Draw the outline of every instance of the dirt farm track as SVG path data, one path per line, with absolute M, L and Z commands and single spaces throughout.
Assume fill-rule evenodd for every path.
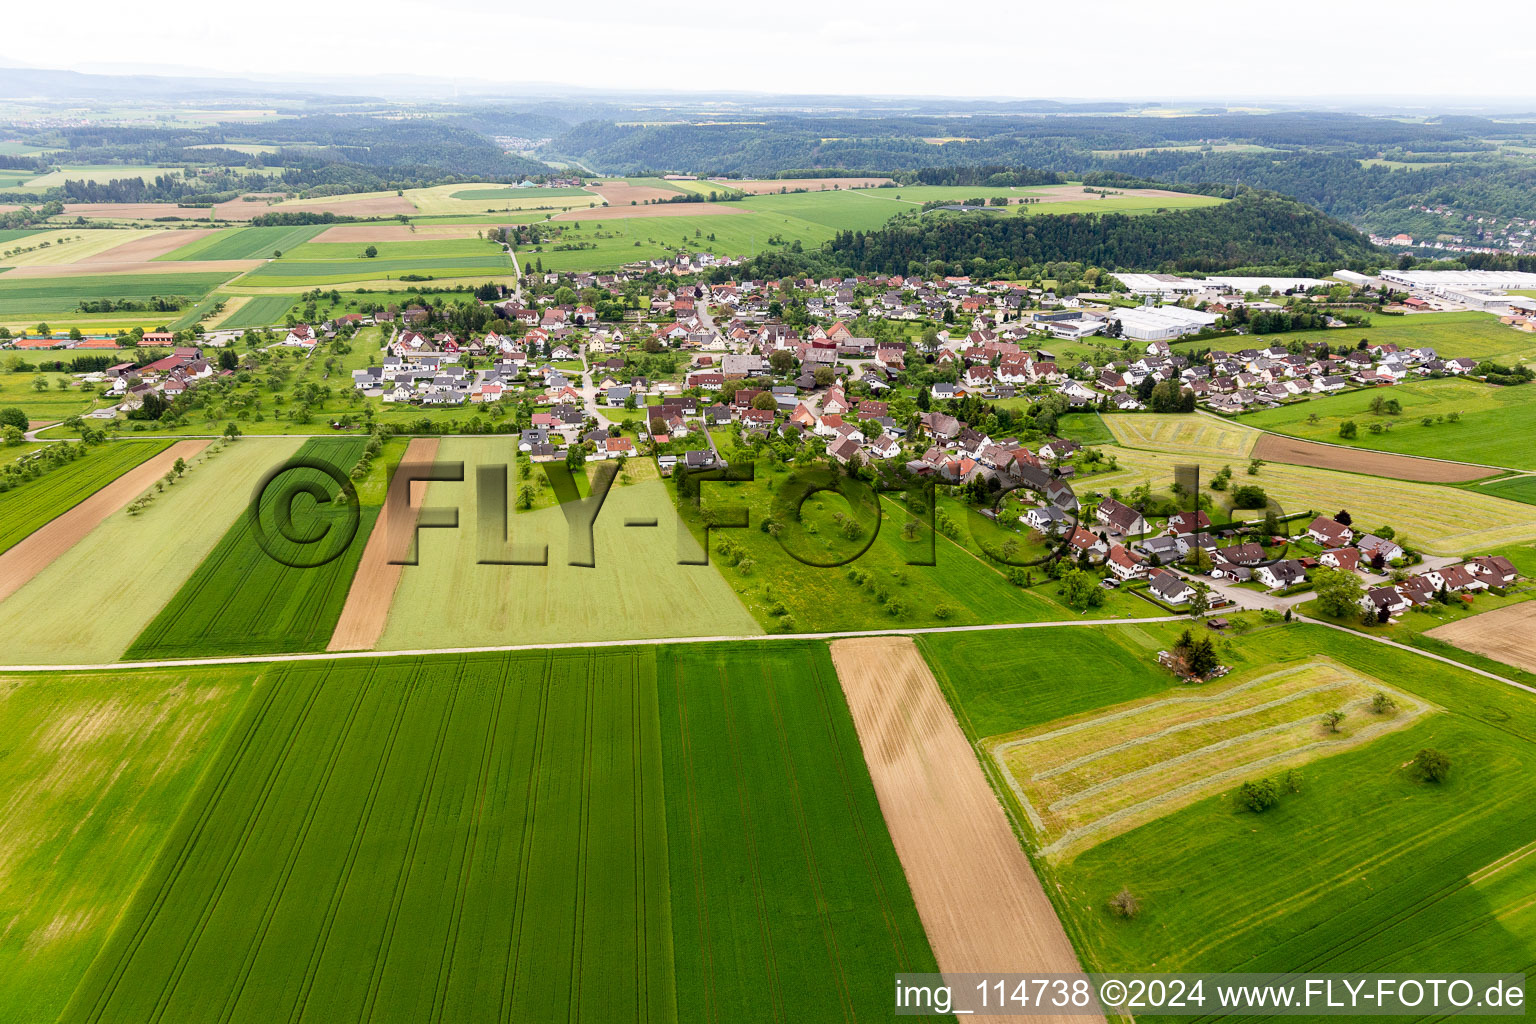
M 837 640 L 829 645 L 883 813 L 939 967 L 945 973 L 985 972 L 1006 968 L 1019 972 L 1072 973 L 1082 970 L 1073 947 L 929 668 L 909 636 Z M 1085 1022 L 1093 1017 L 1033 1018 Z
M 1498 470 L 1462 463 L 1444 462 L 1389 453 L 1347 448 L 1273 434 L 1264 434 L 1252 450 L 1252 456 L 1267 461 L 1324 469 L 1352 472 L 1412 481 L 1434 483 L 1456 483 L 1484 478 L 1495 474 Z

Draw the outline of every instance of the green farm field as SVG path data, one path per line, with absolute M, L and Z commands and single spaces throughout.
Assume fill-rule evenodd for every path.
M 97 527 L 0 605 L 0 634 L 6 637 L 7 660 L 15 664 L 91 664 L 116 661 L 167 602 L 171 600 L 237 517 L 243 514 L 256 483 L 267 470 L 285 460 L 300 445 L 297 438 L 246 438 L 216 450 L 212 445 L 193 460 L 185 477 L 165 488 L 139 516 L 121 511 Z
M 889 1013 L 889 982 L 895 971 L 937 971 L 924 934 L 882 816 L 851 719 L 824 643 L 775 641 L 742 647 L 680 644 L 658 650 L 657 673 L 666 783 L 678 1021 L 881 1019 Z
M 106 164 L 102 165 L 67 165 L 44 175 L 31 177 L 24 185 L 28 190 L 61 187 L 69 180 L 104 183 L 114 180 L 141 178 L 148 181 L 160 176 L 181 177 L 185 165 L 176 165 L 165 167 L 150 165 L 126 165 Z
M 1368 449 L 1520 469 L 1536 469 L 1536 453 L 1526 439 L 1536 433 L 1536 388 L 1528 386 L 1502 387 L 1467 380 L 1441 379 L 1400 384 L 1385 392 L 1372 390 L 1319 398 L 1242 417 L 1241 423 L 1299 437 Z M 1402 414 L 1394 416 L 1371 413 L 1368 405 L 1377 394 L 1401 402 Z M 1339 438 L 1339 425 L 1348 419 L 1357 423 L 1357 436 L 1351 442 Z M 1460 415 L 1459 422 L 1439 422 L 1427 427 L 1421 424 L 1424 416 L 1443 417 L 1453 412 Z M 1371 433 L 1373 423 L 1391 428 L 1380 433 Z
M 233 275 L 220 273 L 168 274 L 85 275 L 7 280 L 5 275 L 0 275 L 0 317 L 44 317 L 74 312 L 83 300 L 144 300 L 154 297 L 178 296 L 198 300 Z M 175 318 L 162 313 L 162 317 Z
M 0 1023 L 21 1024 L 57 1019 L 89 965 L 108 940 L 252 690 L 261 667 L 0 676 L 0 787 L 6 795 L 6 826 L 0 833 L 0 984 Z
M 604 217 L 601 208 L 568 220 L 552 221 L 549 226 L 562 228 L 559 238 L 536 247 L 519 247 L 518 258 L 526 266 L 539 259 L 547 270 L 611 269 L 628 262 L 672 254 L 681 249 L 710 251 L 719 256 L 749 256 L 800 241 L 805 248 L 815 248 L 836 235 L 837 228 L 762 207 L 748 207 L 746 200 L 730 205 L 746 212 L 667 217 Z M 553 246 L 592 243 L 596 248 L 560 250 Z M 770 245 L 771 237 L 781 241 Z
M 286 314 L 299 300 L 299 294 L 265 294 L 239 297 L 243 300 L 218 322 L 217 326 L 222 329 L 260 328 L 282 323 Z
M 785 1019 L 878 1018 L 895 970 L 936 970 L 888 837 L 824 646 L 792 643 L 743 650 L 639 648 L 273 666 L 192 799 L 137 897 L 69 1004 L 65 1021 L 169 1019 L 292 1020 L 526 1019 L 637 1020 L 759 1019 L 773 1008 Z
M 180 590 L 128 649 L 124 658 L 145 660 L 320 651 L 326 648 L 346 600 L 361 554 L 381 509 L 389 469 L 404 452 L 404 440 L 391 441 L 371 467 L 370 477 L 359 484 L 356 530 L 344 547 L 328 538 L 314 546 L 285 543 L 275 524 L 276 500 L 268 500 L 261 509 L 264 528 L 285 557 L 300 564 L 335 555 L 321 566 L 290 567 L 270 556 L 257 540 L 249 515 L 241 515 Z M 307 440 L 294 457 L 327 463 L 345 477 L 363 454 L 367 439 L 359 437 Z M 293 508 L 294 535 L 315 536 L 326 530 L 344 538 L 348 519 L 347 509 L 318 505 L 306 495 Z M 314 470 L 296 470 L 283 481 L 320 484 L 329 494 L 338 490 L 333 478 Z
M 1363 338 L 1373 344 L 1394 344 L 1401 348 L 1429 347 L 1435 349 L 1440 358 L 1494 359 L 1507 364 L 1536 358 L 1536 338 L 1499 323 L 1496 317 L 1485 312 L 1465 311 L 1461 312 L 1414 314 L 1401 316 L 1379 315 L 1372 317 L 1372 326 L 1289 332 L 1271 336 L 1241 336 L 1182 343 L 1183 348 L 1209 348 L 1232 351 L 1274 344 L 1288 345 L 1293 341 L 1326 342 L 1335 349 L 1353 347 Z
M 1054 866 L 1036 863 L 1089 970 L 1146 969 L 1226 971 L 1474 970 L 1491 963 L 1522 971 L 1536 959 L 1536 909 L 1529 897 L 1536 880 L 1536 858 L 1509 856 L 1528 850 L 1536 819 L 1520 781 L 1536 766 L 1536 712 L 1524 694 L 1449 666 L 1323 627 L 1295 624 L 1217 640 L 1221 661 L 1239 671 L 1268 672 L 1328 658 L 1443 709 L 1351 750 L 1305 765 L 1301 793 L 1283 794 L 1279 806 L 1261 816 L 1235 808 L 1229 790 L 1150 822 Z M 1188 693 L 1150 663 L 1172 635 L 1134 626 L 1156 640 L 1137 660 L 1138 640 L 1123 626 L 1101 631 L 1138 662 L 1135 682 L 1101 684 L 1096 700 L 1072 691 L 1099 672 L 1100 644 L 1074 656 L 1082 641 L 1067 630 L 1032 631 L 1027 639 L 1001 632 L 920 640 L 973 744 L 987 738 L 977 728 L 1025 727 L 1053 716 L 1162 692 Z M 1450 755 L 1453 773 L 1441 786 L 1417 782 L 1402 769 L 1417 750 L 1431 746 Z M 1111 915 L 1106 901 L 1124 886 L 1141 899 L 1141 913 L 1130 922 Z M 1022 823 L 1015 800 L 1004 801 Z
M 518 558 L 536 557 L 547 546 L 548 565 L 481 564 L 476 482 L 478 468 L 512 463 L 512 445 L 503 439 L 444 438 L 436 460 L 464 463 L 464 481 L 429 484 L 426 505 L 459 508 L 458 529 L 425 529 L 420 532 L 419 565 L 405 566 L 379 648 L 412 650 L 432 647 L 666 637 L 743 635 L 761 632 L 714 567 L 678 564 L 680 557 L 700 557 L 696 548 L 680 541 L 675 514 L 662 483 L 656 480 L 613 485 L 592 528 L 594 567 L 573 566 L 566 519 L 559 506 L 512 515 L 507 534 Z M 522 483 L 514 466 L 509 466 L 509 510 Z M 625 527 L 629 519 L 656 521 L 655 527 Z M 492 524 L 496 542 L 501 540 L 500 524 Z
M 1480 485 L 1473 485 L 1469 489 L 1507 499 L 1536 505 L 1536 476 L 1526 475 L 1507 478 Z
M 500 245 L 483 239 L 468 238 L 428 239 L 417 241 L 386 241 L 371 243 L 308 242 L 284 254 L 300 261 L 321 260 L 357 260 L 369 243 L 378 250 L 377 256 L 368 259 L 391 260 L 439 259 L 453 257 L 472 257 L 496 256 L 502 252 Z
M 281 259 L 268 262 L 241 277 L 240 285 L 267 288 L 299 288 L 392 278 L 397 279 L 406 274 L 442 279 L 466 277 L 504 277 L 513 273 L 513 263 L 506 254 L 498 252 L 440 258 L 357 258 L 355 253 L 363 247 L 343 246 L 353 252 L 353 258 L 320 260 Z
M 167 262 L 265 259 L 280 251 L 286 254 L 292 249 L 304 244 L 327 229 L 327 224 L 284 227 L 251 227 L 222 229 L 157 258 Z
M 168 447 L 169 441 L 125 441 L 102 445 L 89 450 L 85 455 L 10 490 L 0 494 L 0 552 L 8 549 L 43 525 L 67 511 L 111 481 Z

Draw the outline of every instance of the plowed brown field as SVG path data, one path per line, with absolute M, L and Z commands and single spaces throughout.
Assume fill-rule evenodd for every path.
M 883 813 L 939 967 L 945 973 L 995 972 L 1076 973 L 1082 969 L 1055 911 L 927 665 L 909 637 L 876 637 L 833 641 L 830 648 Z M 1059 1017 L 1062 1022 L 1095 1020 L 1091 1017 Z

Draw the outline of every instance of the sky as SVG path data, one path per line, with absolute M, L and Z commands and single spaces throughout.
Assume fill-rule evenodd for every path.
M 64 16 L 49 4 L 18 4 L 8 11 L 0 54 L 18 63 L 89 70 L 182 66 L 229 74 L 374 76 L 405 73 L 509 82 L 546 82 L 609 89 L 1030 98 L 1207 99 L 1229 102 L 1273 97 L 1469 97 L 1513 100 L 1536 95 L 1528 70 L 1536 53 L 1524 0 L 1478 0 L 1452 9 L 1442 0 L 1401 0 L 1387 8 L 1351 0 L 1290 0 L 1282 5 L 1241 0 L 1108 0 L 1052 4 L 967 0 L 946 4 L 897 0 L 876 4 L 783 0 L 764 5 L 661 5 L 603 0 L 548 4 L 478 0 L 345 0 L 270 0 L 258 5 L 222 6 L 202 0 L 159 0 L 152 15 L 120 0 L 75 0 Z M 28 40 L 48 41 L 45 54 L 20 50 Z

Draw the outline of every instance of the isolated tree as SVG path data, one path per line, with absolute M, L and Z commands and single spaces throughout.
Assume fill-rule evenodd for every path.
M 12 426 L 24 432 L 30 426 L 28 418 L 24 411 L 17 407 L 7 407 L 0 410 L 0 426 Z
M 1358 435 L 1358 426 L 1352 419 L 1339 424 L 1338 435 L 1341 439 L 1350 440 L 1355 439 Z
M 1331 734 L 1340 732 L 1339 726 L 1346 716 L 1345 712 L 1339 709 L 1335 709 L 1327 712 L 1323 715 L 1323 720 Z
M 1140 905 L 1138 898 L 1126 888 L 1122 889 L 1110 897 L 1108 904 L 1110 911 L 1117 916 L 1126 919 L 1134 918 L 1139 913 Z
M 1420 749 L 1412 761 L 1413 772 L 1423 781 L 1440 783 L 1448 776 L 1451 766 L 1450 758 L 1443 753 L 1432 748 Z
M 1394 712 L 1398 706 L 1397 701 L 1384 691 L 1375 691 L 1370 707 L 1372 712 L 1378 715 L 1385 715 Z
M 378 254 L 378 248 L 374 245 L 370 244 L 365 249 L 363 254 L 365 258 L 375 258 Z
M 1261 813 L 1275 806 L 1279 801 L 1279 788 L 1273 779 L 1265 778 L 1244 782 L 1238 789 L 1236 795 L 1238 806 L 1255 813 Z

